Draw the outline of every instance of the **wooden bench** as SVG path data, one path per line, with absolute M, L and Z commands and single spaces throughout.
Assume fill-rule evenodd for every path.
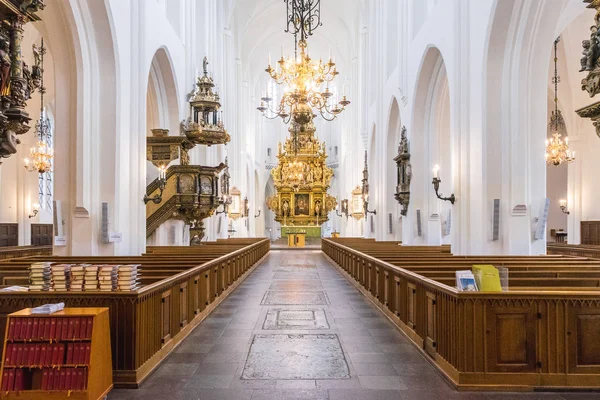
M 351 240 L 347 242 L 323 239 L 322 246 L 324 252 L 348 277 L 365 294 L 406 334 L 459 390 L 532 390 L 536 388 L 573 388 L 600 389 L 600 351 L 597 345 L 600 329 L 600 260 L 561 256 L 495 256 L 473 257 L 448 255 L 440 257 L 438 248 L 404 249 L 404 246 L 372 245 L 372 241 Z M 473 264 L 505 265 L 509 271 L 509 291 L 497 293 L 475 292 L 458 292 L 455 286 L 455 270 L 470 269 Z
M 141 264 L 143 288 L 133 291 L 104 292 L 100 291 L 70 292 L 0 292 L 0 329 L 4 329 L 7 314 L 23 308 L 32 307 L 51 302 L 64 302 L 67 307 L 79 306 L 106 307 L 110 309 L 111 342 L 113 359 L 113 380 L 117 387 L 137 387 L 182 340 L 243 280 L 252 269 L 269 251 L 269 239 L 255 239 L 251 241 L 213 244 L 187 248 L 165 249 L 164 254 L 150 254 L 132 257 L 105 256 L 99 257 L 34 257 L 22 260 L 11 260 L 0 262 L 0 276 L 6 282 L 26 282 L 29 265 L 35 261 L 48 261 L 65 263 L 120 264 Z

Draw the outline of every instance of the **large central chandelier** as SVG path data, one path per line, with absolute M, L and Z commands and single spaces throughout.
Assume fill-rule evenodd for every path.
M 555 94 L 554 99 L 555 105 L 555 109 L 552 113 L 550 118 L 549 127 L 553 133 L 550 139 L 546 139 L 546 149 L 545 156 L 547 164 L 557 166 L 561 165 L 563 163 L 569 163 L 575 160 L 575 153 L 570 151 L 567 136 L 563 139 L 562 134 L 566 132 L 566 125 L 563 117 L 558 107 L 558 84 L 560 80 L 557 69 L 557 47 L 560 37 L 554 41 L 554 75 L 552 81 L 554 85 Z
M 283 53 L 273 69 L 270 55 L 266 71 L 275 83 L 284 87 L 284 93 L 278 101 L 273 98 L 273 94 L 268 91 L 262 94 L 260 106 L 256 108 L 268 119 L 282 118 L 286 124 L 293 118 L 296 123 L 303 125 L 309 122 L 317 112 L 327 121 L 332 121 L 350 104 L 345 93 L 345 85 L 341 98 L 335 90 L 330 89 L 329 84 L 339 75 L 335 62 L 330 55 L 328 61 L 314 60 L 309 56 L 307 39 L 320 24 L 320 0 L 287 0 L 287 27 L 286 32 L 290 32 L 294 35 L 296 46 L 295 55 L 285 60 Z
M 40 117 L 35 126 L 37 141 L 36 146 L 31 148 L 29 158 L 25 158 L 25 168 L 30 172 L 36 171 L 41 174 L 51 171 L 52 167 L 53 150 L 51 146 L 51 125 L 44 108 L 44 97 L 45 89 L 43 81 L 43 75 L 44 71 L 43 64 L 44 55 L 47 51 L 42 40 L 39 49 L 34 44 L 34 54 L 36 54 L 36 64 L 41 72 L 39 92 L 40 92 Z
M 292 117 L 301 125 L 313 118 L 314 109 L 327 121 L 332 121 L 350 104 L 345 93 L 342 94 L 341 100 L 329 87 L 329 82 L 332 82 L 339 73 L 336 68 L 336 64 L 330 57 L 328 62 L 313 60 L 308 54 L 306 41 L 300 41 L 298 45 L 300 52 L 297 58 L 291 57 L 286 60 L 282 56 L 274 70 L 270 60 L 266 71 L 274 82 L 285 87 L 284 92 L 278 104 L 274 104 L 274 100 L 268 91 L 261 99 L 261 104 L 257 109 L 268 119 L 282 118 L 287 124 Z

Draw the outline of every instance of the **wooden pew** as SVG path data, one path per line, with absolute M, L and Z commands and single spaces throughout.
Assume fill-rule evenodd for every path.
M 600 389 L 600 352 L 596 345 L 600 331 L 600 260 L 559 256 L 541 257 L 488 257 L 438 256 L 439 249 L 423 247 L 420 251 L 411 249 L 405 253 L 402 246 L 370 246 L 370 242 L 353 241 L 347 245 L 337 241 L 323 239 L 322 250 L 347 276 L 366 295 L 398 326 L 442 373 L 460 390 L 532 390 L 536 388 L 571 388 Z M 470 269 L 472 264 L 485 264 L 508 266 L 511 290 L 502 293 L 458 292 L 455 287 L 454 271 L 461 269 Z
M 0 329 L 5 328 L 7 314 L 26 307 L 32 307 L 51 302 L 64 302 L 67 307 L 80 306 L 106 307 L 110 308 L 111 341 L 113 360 L 113 380 L 117 387 L 137 387 L 184 338 L 237 286 L 269 251 L 270 240 L 262 239 L 249 244 L 237 243 L 208 246 L 198 249 L 174 251 L 156 255 L 152 254 L 133 257 L 34 257 L 27 260 L 13 260 L 0 263 L 0 273 L 21 273 L 21 277 L 4 276 L 7 281 L 26 278 L 30 262 L 48 260 L 53 262 L 70 263 L 121 264 L 137 263 L 142 265 L 143 288 L 133 291 L 104 292 L 100 291 L 70 292 L 0 292 Z

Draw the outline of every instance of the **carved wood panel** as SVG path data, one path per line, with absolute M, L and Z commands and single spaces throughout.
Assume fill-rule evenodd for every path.
M 31 224 L 31 245 L 35 246 L 52 245 L 53 231 L 53 224 Z
M 425 336 L 425 340 L 424 344 L 426 352 L 434 358 L 437 351 L 437 330 L 436 324 L 437 316 L 436 295 L 430 292 L 426 292 L 427 308 L 426 326 Z
M 162 293 L 161 306 L 161 341 L 163 345 L 167 343 L 171 338 L 171 289 Z
M 2 223 L 0 226 L 0 247 L 13 246 L 18 246 L 18 224 L 8 223 Z
M 586 245 L 600 245 L 600 221 L 581 221 L 581 244 Z
M 600 311 L 596 309 L 590 309 L 582 307 L 573 307 L 569 313 L 569 319 L 567 332 L 569 355 L 569 370 L 575 373 L 600 373 Z
M 505 306 L 501 305 L 487 308 L 486 335 L 488 351 L 486 355 L 488 370 L 492 372 L 535 372 L 536 366 L 536 333 L 537 315 L 532 304 L 525 304 L 521 306 Z
M 180 327 L 185 327 L 188 323 L 188 282 L 184 282 L 180 284 L 179 291 L 179 313 Z

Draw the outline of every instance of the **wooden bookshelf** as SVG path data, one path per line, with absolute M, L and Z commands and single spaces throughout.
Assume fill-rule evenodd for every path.
M 39 400 L 53 399 L 92 400 L 105 398 L 113 386 L 112 379 L 112 364 L 110 340 L 109 308 L 68 308 L 50 315 L 31 314 L 31 309 L 27 308 L 8 315 L 3 352 L 2 368 L 0 372 L 0 399 Z

